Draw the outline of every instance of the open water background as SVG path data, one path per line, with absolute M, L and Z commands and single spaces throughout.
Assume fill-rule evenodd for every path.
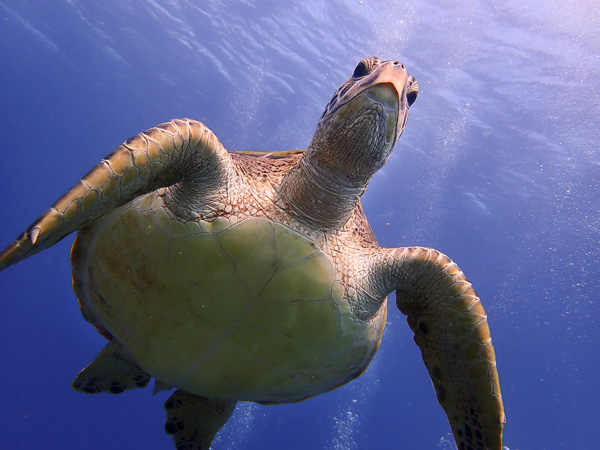
M 497 355 L 507 416 L 505 443 L 511 449 L 597 449 L 600 418 L 599 402 L 600 180 L 600 11 L 595 1 L 553 0 L 274 1 L 110 0 L 0 0 L 0 206 L 0 235 L 3 247 L 105 155 L 130 136 L 172 118 L 189 117 L 204 121 L 229 149 L 278 150 L 305 148 L 325 104 L 363 56 L 402 60 L 421 88 L 404 134 L 388 164 L 373 180 L 362 202 L 382 246 L 421 245 L 435 247 L 453 257 L 474 284 L 488 312 Z M 0 449 L 124 448 L 170 449 L 172 444 L 163 430 L 165 392 L 153 397 L 149 388 L 118 395 L 87 396 L 70 390 L 71 379 L 104 346 L 104 340 L 81 317 L 70 286 L 69 239 L 0 275 Z M 405 320 L 392 301 L 383 345 L 365 376 L 340 389 L 300 404 L 277 406 L 240 405 L 214 445 L 214 449 L 452 449 L 449 429 Z

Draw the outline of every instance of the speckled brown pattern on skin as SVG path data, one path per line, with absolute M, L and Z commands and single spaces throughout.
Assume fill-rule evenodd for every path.
M 406 123 L 409 106 L 417 99 L 417 83 L 399 63 L 369 58 L 360 62 L 351 78 L 338 89 L 326 107 L 307 151 L 276 153 L 228 152 L 208 128 L 193 119 L 173 120 L 129 139 L 86 175 L 0 255 L 0 271 L 48 247 L 74 231 L 80 231 L 72 250 L 73 282 L 84 316 L 111 342 L 75 380 L 74 388 L 88 392 L 115 392 L 143 385 L 150 375 L 179 390 L 167 402 L 167 429 L 179 446 L 206 450 L 239 399 L 268 404 L 298 401 L 342 385 L 363 373 L 379 346 L 387 311 L 387 294 L 397 291 L 397 306 L 407 316 L 460 450 L 486 449 L 501 450 L 504 415 L 495 360 L 486 314 L 472 286 L 451 259 L 435 250 L 419 247 L 381 249 L 358 203 L 372 176 L 385 164 Z

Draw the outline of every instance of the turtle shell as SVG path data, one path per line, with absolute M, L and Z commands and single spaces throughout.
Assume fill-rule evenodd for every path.
M 378 348 L 385 323 L 386 304 L 371 321 L 355 320 L 347 302 L 343 285 L 330 256 L 309 238 L 284 224 L 253 217 L 238 221 L 233 217 L 220 217 L 212 221 L 185 221 L 174 216 L 163 205 L 162 199 L 155 191 L 101 218 L 79 232 L 72 251 L 74 287 L 84 315 L 106 337 L 115 338 L 129 350 L 142 369 L 167 384 L 201 396 L 272 403 L 298 401 L 335 388 L 360 375 L 365 369 Z

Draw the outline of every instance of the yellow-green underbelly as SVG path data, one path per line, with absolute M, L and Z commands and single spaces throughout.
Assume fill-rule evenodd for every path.
M 330 257 L 309 239 L 285 225 L 262 218 L 252 218 L 236 222 L 234 218 L 198 223 L 172 219 L 162 207 L 161 199 L 152 193 L 80 232 L 74 248 L 74 284 L 85 315 L 103 326 L 131 352 L 142 369 L 173 386 L 202 396 L 269 402 L 297 401 L 334 388 L 356 377 L 365 369 L 378 347 L 385 322 L 385 303 L 375 318 L 367 322 L 354 319 L 344 296 L 344 290 Z

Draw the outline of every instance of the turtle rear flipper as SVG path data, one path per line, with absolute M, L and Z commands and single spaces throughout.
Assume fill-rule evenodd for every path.
M 117 340 L 112 339 L 98 354 L 95 359 L 80 372 L 72 383 L 73 389 L 83 392 L 93 394 L 103 392 L 107 392 L 117 394 L 130 389 L 145 387 L 148 383 L 151 376 L 138 367 L 134 361 L 132 356 Z
M 233 412 L 237 402 L 233 400 L 210 399 L 194 395 L 177 389 L 164 404 L 167 415 L 165 426 L 166 433 L 173 435 L 173 440 L 176 448 L 184 450 L 209 450 L 213 440 L 220 429 L 227 421 Z
M 221 170 L 226 166 L 229 155 L 215 135 L 203 124 L 195 120 L 183 119 L 165 123 L 132 137 L 118 147 L 91 170 L 47 211 L 25 230 L 16 240 L 0 253 L 0 271 L 55 244 L 68 235 L 107 213 L 146 193 L 181 182 L 194 184 L 196 189 L 201 189 L 204 181 L 214 187 L 226 177 L 226 170 Z

